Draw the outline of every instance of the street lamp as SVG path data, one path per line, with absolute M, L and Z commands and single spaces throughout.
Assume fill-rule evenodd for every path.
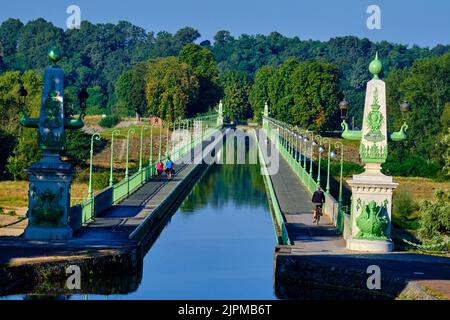
M 19 96 L 20 113 L 21 112 L 23 112 L 26 104 L 26 100 L 28 95 L 28 91 L 25 88 L 22 82 L 21 85 L 17 92 Z
M 347 117 L 349 106 L 349 105 L 348 101 L 344 98 L 339 104 L 339 106 L 341 114 L 341 119 L 346 119 Z
M 335 148 L 338 149 L 339 147 L 341 156 L 340 159 L 340 174 L 339 185 L 340 183 L 339 190 L 339 199 L 338 197 L 339 208 L 341 208 L 342 202 L 342 189 L 343 173 L 343 169 L 344 151 L 344 147 L 342 143 L 343 142 L 338 141 L 336 142 L 335 143 Z M 337 150 L 333 150 L 330 155 L 332 159 L 336 158 L 337 154 Z
M 408 115 L 411 110 L 411 106 L 407 101 L 403 101 L 400 105 L 400 110 L 402 114 L 402 120 L 405 121 L 407 120 Z
M 84 116 L 87 106 L 87 99 L 89 98 L 89 94 L 86 89 L 85 87 L 82 87 L 78 94 L 79 104 L 81 112 L 81 114 L 83 114 Z

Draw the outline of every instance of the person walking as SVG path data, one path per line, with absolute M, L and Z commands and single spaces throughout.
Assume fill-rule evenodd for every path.
M 161 178 L 161 176 L 164 170 L 163 163 L 159 160 L 156 165 L 156 167 L 158 179 L 159 181 Z
M 174 170 L 173 168 L 174 164 L 172 160 L 171 160 L 169 156 L 166 162 L 166 173 L 168 177 L 168 179 L 172 179 L 172 175 Z

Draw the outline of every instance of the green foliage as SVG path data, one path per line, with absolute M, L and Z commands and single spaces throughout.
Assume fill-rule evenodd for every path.
M 301 127 L 316 131 L 330 130 L 337 127 L 338 113 L 338 105 L 342 98 L 342 94 L 339 84 L 339 72 L 337 66 L 319 61 L 309 61 L 299 63 L 289 78 L 292 88 L 291 94 L 294 102 L 290 107 L 291 124 L 297 125 Z
M 111 128 L 115 126 L 120 122 L 121 118 L 118 116 L 106 116 L 100 120 L 99 125 L 103 128 Z
M 417 214 L 418 206 L 413 200 L 411 194 L 408 192 L 395 193 L 393 199 L 393 211 L 392 220 L 394 225 L 399 228 L 407 230 L 415 230 L 419 228 L 419 218 Z
M 66 130 L 66 145 L 64 155 L 68 157 L 70 162 L 75 165 L 79 165 L 83 163 L 89 159 L 90 155 L 91 135 L 85 133 L 80 129 L 78 130 Z M 102 145 L 100 141 L 94 139 L 94 152 L 98 151 Z
M 122 73 L 115 85 L 117 100 L 116 105 L 118 114 L 129 116 L 135 114 L 142 116 L 147 112 L 146 107 L 147 105 L 145 93 L 147 68 L 147 64 L 143 63 L 133 66 L 133 68 Z
M 446 176 L 450 176 L 450 128 L 447 129 L 447 134 L 443 135 L 439 143 L 439 144 L 442 148 L 442 153 L 443 171 Z
M 0 74 L 0 128 L 8 132 L 15 132 L 19 126 L 20 112 L 26 112 L 31 116 L 38 116 L 40 108 L 40 98 L 42 82 L 40 77 L 33 71 L 26 71 L 22 77 L 18 71 L 13 71 Z M 22 81 L 28 92 L 26 103 L 23 111 L 19 101 L 19 97 L 17 93 Z
M 149 63 L 149 67 L 146 79 L 146 95 L 150 114 L 158 116 L 167 121 L 173 122 L 180 117 L 184 118 L 196 113 L 191 108 L 193 102 L 197 99 L 199 87 L 198 81 L 189 65 L 181 62 L 175 57 L 168 57 Z
M 436 178 L 441 169 L 437 163 L 432 161 L 427 161 L 422 157 L 415 154 L 412 154 L 407 151 L 403 151 L 400 155 L 396 153 L 389 154 L 387 161 L 382 167 L 382 173 L 393 176 L 418 177 L 423 177 Z
M 105 100 L 105 96 L 100 86 L 94 86 L 96 87 L 88 88 L 87 91 L 89 95 L 89 96 L 86 102 L 87 103 L 87 107 L 86 114 L 91 115 L 95 115 L 104 114 L 105 112 L 105 107 L 106 103 Z
M 24 170 L 30 166 L 34 162 L 40 160 L 41 153 L 38 147 L 37 142 L 37 131 L 33 129 L 25 128 L 21 128 L 19 131 L 19 136 L 18 141 L 11 155 L 9 156 L 6 167 L 9 173 L 13 176 L 14 180 L 19 179 L 25 179 L 27 176 Z
M 195 44 L 188 44 L 180 51 L 179 58 L 180 62 L 188 64 L 192 69 L 193 74 L 197 77 L 199 84 L 199 93 L 196 100 L 193 103 L 192 109 L 197 113 L 202 113 L 208 111 L 210 107 L 218 103 L 221 94 L 221 90 L 218 83 L 218 69 L 213 54 L 209 49 L 201 47 Z
M 300 62 L 293 58 L 289 58 L 277 68 L 268 66 L 258 69 L 250 98 L 258 118 L 264 105 L 265 101 L 269 100 L 270 112 L 271 117 L 312 130 L 317 131 L 336 128 L 338 124 L 338 105 L 342 97 L 339 81 L 339 71 L 337 66 L 318 60 Z
M 92 179 L 92 185 L 94 190 L 102 190 L 108 187 L 109 185 L 110 172 L 108 171 L 103 171 L 99 172 L 93 172 Z M 113 183 L 117 183 L 118 181 L 118 176 L 117 174 L 113 174 Z
M 406 216 L 411 214 L 412 213 L 417 209 L 412 198 L 411 194 L 408 192 L 402 192 L 395 195 L 394 200 L 395 204 L 394 211 L 394 212 L 400 215 Z
M 364 172 L 364 169 L 362 165 L 352 162 L 343 162 L 343 177 L 347 177 Z M 330 174 L 333 176 L 340 176 L 340 163 L 336 162 L 331 162 L 330 165 Z M 327 165 L 325 161 L 322 161 L 321 166 L 322 170 L 327 170 Z M 327 171 L 322 171 L 325 172 Z
M 447 130 L 442 121 L 446 122 L 444 112 L 445 106 L 450 99 L 450 54 L 442 56 L 415 61 L 411 68 L 404 70 L 392 72 L 386 81 L 389 89 L 387 105 L 390 118 L 388 125 L 391 132 L 398 129 L 403 122 L 398 105 L 402 100 L 406 100 L 412 104 L 412 111 L 407 121 L 409 126 L 407 142 L 390 144 L 391 152 L 395 157 L 389 172 L 394 172 L 394 165 L 402 167 L 400 174 L 424 176 L 440 170 L 439 166 L 442 162 L 442 154 L 439 150 L 438 140 Z M 404 157 L 403 150 L 408 150 L 414 156 L 410 159 Z M 413 172 L 402 173 L 408 170 L 405 165 L 407 161 Z
M 249 95 L 251 87 L 251 83 L 247 74 L 243 72 L 230 70 L 232 71 L 227 71 L 222 74 L 220 80 L 221 85 L 224 91 L 223 103 L 224 109 L 224 118 L 230 121 L 235 120 L 246 120 L 252 116 L 252 112 L 249 100 Z
M 266 103 L 269 99 L 269 92 L 268 83 L 270 78 L 275 74 L 276 70 L 273 66 L 264 66 L 257 70 L 253 86 L 252 86 L 249 98 L 255 117 L 257 120 L 261 119 L 262 114 L 264 107 Z
M 433 201 L 425 200 L 420 203 L 421 218 L 418 233 L 419 238 L 426 244 L 438 244 L 449 240 L 450 232 L 450 190 L 439 190 L 435 192 L 435 197 Z M 447 241 L 447 249 L 450 248 L 450 245 Z
M 16 139 L 14 135 L 6 132 L 0 129 L 0 144 L 1 148 L 0 157 L 0 175 L 4 173 L 6 163 L 9 156 L 12 152 L 16 143 Z

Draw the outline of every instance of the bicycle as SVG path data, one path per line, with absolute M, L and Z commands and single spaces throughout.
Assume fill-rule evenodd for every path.
M 323 215 L 322 210 L 322 205 L 316 205 L 316 209 L 314 211 L 314 218 L 313 223 L 319 224 L 320 218 Z

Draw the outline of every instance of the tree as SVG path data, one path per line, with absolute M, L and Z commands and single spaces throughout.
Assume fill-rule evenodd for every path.
M 291 122 L 290 114 L 289 110 L 294 103 L 294 99 L 292 89 L 291 76 L 299 63 L 295 58 L 289 58 L 284 63 L 279 66 L 273 76 L 268 80 L 268 89 L 269 103 L 272 117 L 282 121 Z
M 197 78 L 199 83 L 199 92 L 197 100 L 193 102 L 192 110 L 194 107 L 197 113 L 204 113 L 212 106 L 218 103 L 221 95 L 221 90 L 218 83 L 218 74 L 219 72 L 212 52 L 208 49 L 194 44 L 187 44 L 181 51 L 179 55 L 179 60 L 184 63 L 188 64 Z
M 450 128 L 447 128 L 447 134 L 443 135 L 441 140 L 440 143 L 442 146 L 443 151 L 442 154 L 443 166 L 443 170 L 447 176 L 450 176 Z
M 19 125 L 20 112 L 26 112 L 30 115 L 34 116 L 38 116 L 40 108 L 40 98 L 42 85 L 42 81 L 39 75 L 33 71 L 27 71 L 21 76 L 19 71 L 10 71 L 0 75 L 0 128 L 8 132 L 16 132 Z M 17 92 L 22 82 L 28 93 L 26 103 L 22 111 L 19 99 Z
M 412 110 L 407 120 L 409 126 L 408 135 L 408 140 L 402 143 L 393 144 L 392 149 L 392 154 L 397 156 L 398 159 L 405 156 L 405 149 L 408 153 L 416 155 L 429 162 L 439 162 L 440 153 L 437 150 L 437 140 L 441 133 L 445 133 L 445 128 L 442 123 L 442 119 L 446 103 L 450 100 L 450 88 L 447 83 L 450 83 L 450 54 L 443 55 L 445 56 L 416 60 L 411 68 L 401 71 L 395 71 L 391 73 L 387 79 L 388 94 L 387 101 L 388 112 L 392 119 L 388 124 L 390 130 L 398 130 L 404 120 L 399 109 L 399 105 L 403 100 L 407 100 L 412 106 Z
M 148 70 L 148 65 L 145 63 L 141 63 L 132 68 L 121 75 L 116 83 L 116 90 L 117 100 L 116 104 L 119 114 L 128 115 L 135 114 L 138 122 L 142 116 L 147 112 L 146 107 L 147 105 L 145 88 L 146 86 L 145 78 Z
M 276 72 L 275 68 L 271 66 L 262 66 L 256 73 L 254 83 L 251 89 L 249 98 L 255 117 L 257 120 L 261 119 L 262 112 L 266 103 L 268 102 L 269 98 L 269 88 L 268 84 L 271 77 L 273 77 Z
M 224 107 L 224 115 L 226 119 L 231 120 L 237 119 L 238 120 L 246 120 L 252 116 L 252 112 L 249 100 L 249 95 L 251 87 L 251 83 L 247 73 L 239 71 L 235 71 L 228 71 L 222 74 L 220 81 L 224 91 L 223 103 Z
M 199 84 L 189 65 L 181 62 L 175 57 L 166 57 L 150 63 L 146 79 L 146 95 L 150 114 L 159 116 L 165 120 L 171 122 L 195 114 L 195 110 L 189 109 L 189 106 L 192 106 L 192 102 L 196 100 L 198 95 Z
M 320 61 L 306 61 L 298 64 L 291 76 L 289 80 L 292 85 L 292 92 L 294 104 L 290 107 L 291 123 L 312 130 L 319 131 L 336 128 L 339 120 L 338 111 L 338 105 L 342 98 L 342 94 L 339 84 L 339 72 L 337 66 Z
M 36 69 L 42 69 L 49 65 L 47 54 L 50 47 L 56 46 L 60 48 L 64 48 L 64 33 L 62 29 L 56 27 L 51 23 L 41 18 L 29 22 L 20 29 L 18 36 L 17 43 L 16 60 L 21 70 Z
M 9 173 L 13 176 L 14 180 L 18 180 L 16 178 L 25 179 L 27 174 L 23 171 L 27 168 L 34 162 L 39 160 L 41 156 L 41 152 L 38 147 L 37 142 L 37 130 L 28 128 L 22 128 L 21 127 L 17 145 L 9 158 L 6 167 Z
M 0 26 L 0 42 L 2 49 L 2 58 L 4 65 L 5 69 L 13 69 L 21 69 L 15 62 L 15 55 L 17 50 L 18 42 L 18 36 L 23 24 L 20 20 L 10 18 L 2 23 Z

